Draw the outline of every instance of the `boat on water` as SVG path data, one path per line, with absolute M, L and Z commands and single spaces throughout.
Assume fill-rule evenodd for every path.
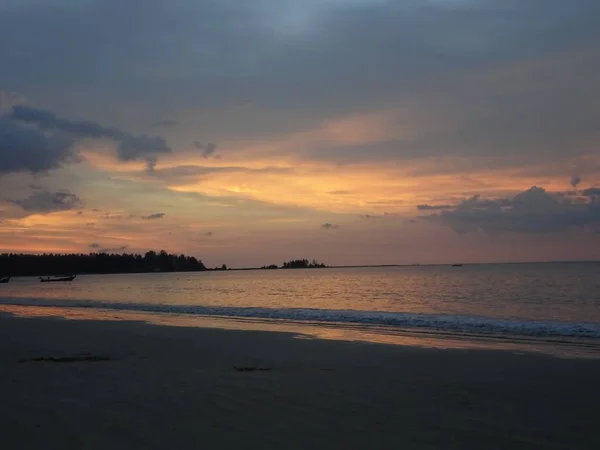
M 73 281 L 76 277 L 76 275 L 71 275 L 73 276 L 63 277 L 48 277 L 44 278 L 40 277 L 40 282 L 69 282 Z
M 10 281 L 11 277 L 2 277 L 4 278 L 0 278 L 0 283 L 8 283 Z

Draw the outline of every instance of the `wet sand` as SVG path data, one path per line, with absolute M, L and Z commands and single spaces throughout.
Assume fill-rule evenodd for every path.
M 159 326 L 142 323 L 19 318 L 0 316 L 0 441 L 2 449 L 112 449 L 273 448 L 306 449 L 600 449 L 600 360 L 559 358 L 531 353 L 517 354 L 506 351 L 446 350 L 376 344 L 300 339 L 285 333 Z

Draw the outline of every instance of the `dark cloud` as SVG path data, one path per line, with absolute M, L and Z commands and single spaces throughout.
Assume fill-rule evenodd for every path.
M 600 197 L 600 188 L 592 187 L 594 188 L 589 188 L 582 191 L 582 195 L 589 197 Z
M 50 111 L 34 108 L 24 105 L 14 105 L 9 117 L 14 120 L 37 125 L 40 128 L 44 130 L 56 130 L 65 132 L 75 136 L 93 138 L 109 138 L 117 140 L 123 139 L 126 135 L 122 131 L 115 129 L 107 128 L 95 123 L 87 121 L 75 121 L 62 119 L 58 117 Z
M 202 155 L 206 158 L 212 156 L 216 153 L 216 149 L 217 149 L 216 145 L 212 143 L 204 144 L 198 141 L 194 141 L 193 144 L 195 148 L 202 150 Z
M 120 160 L 125 161 L 137 160 L 148 155 L 172 152 L 163 137 L 157 136 L 134 136 L 115 128 L 108 128 L 93 122 L 85 121 L 76 121 L 59 118 L 53 112 L 21 105 L 15 105 L 9 118 L 15 121 L 35 125 L 42 130 L 56 131 L 64 133 L 75 138 L 111 139 L 118 142 L 117 153 Z M 147 156 L 153 160 L 155 165 L 155 156 Z
M 147 220 L 152 220 L 161 219 L 165 217 L 166 213 L 156 213 L 146 216 L 141 216 L 142 219 Z
M 570 199 L 559 199 L 555 196 L 546 192 L 543 188 L 533 187 L 528 190 L 520 193 L 509 199 L 485 199 L 475 196 L 461 202 L 450 211 L 445 211 L 425 218 L 449 226 L 458 233 L 481 231 L 492 233 L 508 232 L 529 233 L 560 232 L 573 228 L 588 226 L 600 226 L 600 199 L 592 198 L 587 200 L 581 199 L 574 201 Z
M 179 124 L 179 122 L 172 120 L 159 120 L 161 121 L 157 121 L 152 124 L 152 127 L 173 127 Z
M 92 248 L 100 248 L 101 246 L 100 244 L 96 243 L 92 243 L 87 247 Z
M 214 232 L 210 231 L 208 231 L 203 233 L 200 235 L 207 237 L 212 237 L 214 234 Z
M 320 226 L 322 227 L 320 228 L 330 230 L 335 229 L 339 229 L 340 227 L 340 225 L 330 223 L 326 223 Z
M 81 199 L 76 195 L 66 191 L 51 192 L 44 190 L 36 190 L 23 200 L 11 200 L 11 202 L 19 206 L 29 213 L 49 213 L 59 211 L 65 211 L 79 208 L 83 206 Z
M 577 188 L 577 186 L 581 183 L 582 179 L 581 176 L 577 175 L 573 175 L 570 180 L 570 184 L 573 188 Z
M 157 136 L 126 136 L 120 140 L 120 143 L 117 149 L 117 154 L 122 161 L 127 161 L 139 159 L 146 154 L 167 153 L 171 152 L 171 150 L 163 137 Z M 154 164 L 156 160 L 153 158 Z
M 552 197 L 560 198 L 564 198 L 573 197 L 578 195 L 578 191 L 565 191 L 563 192 L 556 192 L 550 193 L 548 194 L 554 196 Z
M 452 209 L 455 207 L 452 205 L 437 205 L 419 204 L 421 205 L 417 205 L 417 209 L 423 211 L 428 211 L 443 210 Z
M 58 168 L 64 163 L 77 160 L 72 140 L 63 136 L 48 136 L 40 130 L 16 123 L 0 116 L 0 175 L 13 172 L 26 171 L 36 173 Z

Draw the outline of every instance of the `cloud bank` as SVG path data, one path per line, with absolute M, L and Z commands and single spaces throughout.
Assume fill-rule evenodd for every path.
M 518 194 L 511 198 L 489 199 L 483 199 L 477 195 L 463 201 L 453 207 L 451 211 L 446 211 L 426 217 L 426 219 L 451 227 L 457 233 L 466 233 L 480 231 L 491 233 L 513 232 L 522 233 L 536 233 L 563 232 L 573 228 L 591 226 L 596 227 L 600 226 L 600 190 L 595 188 L 584 190 L 581 197 L 559 199 L 542 188 L 534 186 L 527 190 Z

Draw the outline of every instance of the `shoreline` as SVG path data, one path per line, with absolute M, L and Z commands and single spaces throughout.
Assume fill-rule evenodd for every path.
M 4 312 L 20 317 L 49 317 L 79 320 L 108 320 L 145 322 L 156 325 L 160 325 L 238 330 L 286 332 L 316 339 L 363 342 L 442 349 L 483 349 L 534 352 L 569 358 L 600 358 L 600 339 L 580 336 L 540 335 L 541 336 L 510 333 L 498 333 L 479 331 L 468 331 L 428 327 L 393 325 L 353 322 L 322 321 L 254 316 L 189 313 L 182 311 L 157 311 L 140 308 L 122 309 L 91 304 L 76 306 L 49 304 L 33 301 L 25 304 L 9 303 L 0 303 L 0 314 Z
M 600 360 L 562 359 L 535 353 L 515 353 L 510 351 L 441 349 L 317 339 L 298 339 L 291 333 L 166 326 L 130 321 L 65 320 L 54 318 L 18 318 L 0 314 L 0 415 L 4 449 L 113 448 L 322 448 L 501 449 L 512 448 L 591 449 L 600 446 L 596 422 L 600 393 L 596 388 L 600 373 Z

